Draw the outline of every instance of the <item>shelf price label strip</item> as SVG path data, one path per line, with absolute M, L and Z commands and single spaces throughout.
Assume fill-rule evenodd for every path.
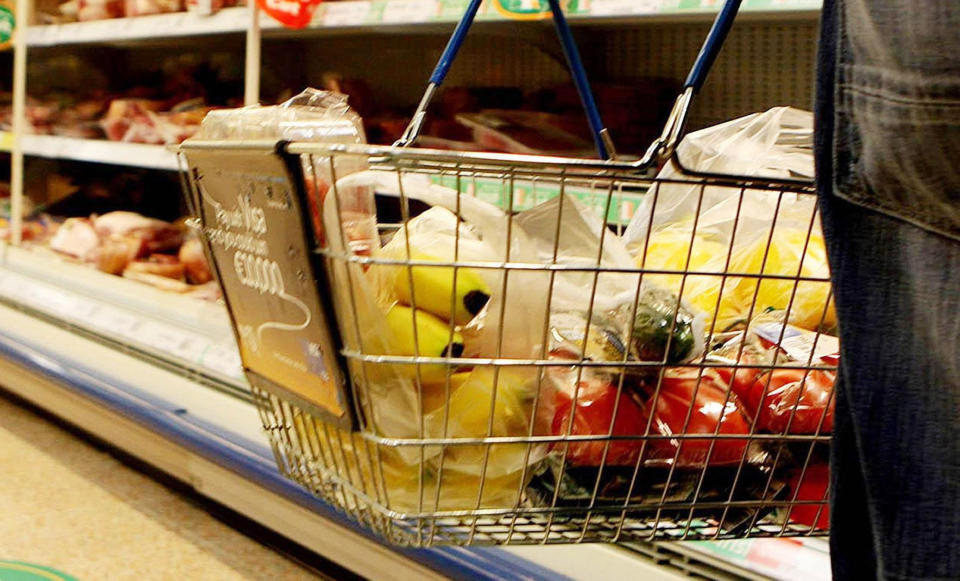
M 202 335 L 173 325 L 145 318 L 116 307 L 73 294 L 68 291 L 33 281 L 27 277 L 7 272 L 0 272 L 0 293 L 9 299 L 72 323 L 122 340 L 131 344 L 150 348 L 175 357 L 192 365 L 211 370 L 220 375 L 233 379 L 243 378 L 239 355 L 233 346 L 217 343 Z

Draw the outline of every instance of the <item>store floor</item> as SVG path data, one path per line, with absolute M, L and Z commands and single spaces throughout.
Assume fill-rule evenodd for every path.
M 51 567 L 83 581 L 111 579 L 282 580 L 317 579 L 314 574 L 290 560 L 222 523 L 184 496 L 124 464 L 57 425 L 0 395 L 0 561 L 20 561 Z M 6 579 L 0 568 L 0 581 Z

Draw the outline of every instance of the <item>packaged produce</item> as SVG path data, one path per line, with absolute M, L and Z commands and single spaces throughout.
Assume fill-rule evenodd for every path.
M 683 290 L 682 297 L 708 316 L 707 328 L 719 333 L 769 309 L 789 310 L 789 323 L 809 329 L 832 329 L 837 323 L 830 295 L 829 270 L 814 196 L 664 182 L 657 185 L 647 196 L 625 232 L 624 239 L 638 263 L 647 269 L 678 273 L 653 275 L 654 280 L 677 293 Z M 812 117 L 807 113 L 787 108 L 777 108 L 687 135 L 677 152 L 684 165 L 700 171 L 764 177 L 811 177 L 813 173 L 812 140 Z M 735 274 L 812 278 L 800 282 L 782 278 L 739 277 Z M 678 170 L 668 163 L 658 177 L 668 179 L 676 176 Z
M 427 437 L 466 439 L 549 435 L 554 399 L 548 382 L 539 380 L 536 368 L 476 367 L 450 395 L 447 406 L 434 411 L 425 417 Z M 478 477 L 482 474 L 496 479 L 527 472 L 527 479 L 533 475 L 525 468 L 541 459 L 546 452 L 546 444 L 487 443 L 483 444 L 457 444 L 447 446 L 441 458 L 434 461 L 438 466 L 441 461 L 445 471 Z
M 680 435 L 703 434 L 705 438 L 664 439 L 651 441 L 645 459 L 650 465 L 663 464 L 686 468 L 696 468 L 707 466 L 735 465 L 747 458 L 748 440 L 724 437 L 734 435 L 746 435 L 750 433 L 749 425 L 740 410 L 736 396 L 730 393 L 725 383 L 709 371 L 702 371 L 694 367 L 679 367 L 665 369 L 658 390 L 651 384 L 647 390 L 652 399 L 653 421 L 663 435 Z M 718 434 L 722 438 L 712 438 Z
M 787 369 L 777 369 L 758 377 L 748 395 L 744 399 L 749 410 L 759 410 L 757 421 L 757 428 L 774 433 L 792 433 L 796 434 L 831 433 L 833 424 L 833 389 L 836 378 L 835 372 L 821 370 Z
M 454 190 L 430 183 L 426 176 L 405 173 L 400 182 L 395 172 L 369 170 L 351 175 L 337 182 L 337 189 L 342 192 L 360 188 L 368 192 L 398 197 L 402 186 L 403 197 L 434 206 L 398 229 L 382 250 L 384 258 L 401 261 L 416 260 L 410 253 L 433 257 L 444 262 L 463 261 L 489 263 L 490 267 L 475 267 L 457 270 L 470 273 L 456 276 L 469 285 L 479 285 L 481 278 L 486 288 L 464 287 L 468 291 L 479 290 L 470 296 L 470 306 L 460 300 L 462 321 L 481 304 L 488 288 L 490 296 L 478 313 L 461 329 L 465 342 L 465 356 L 496 356 L 528 358 L 538 353 L 543 342 L 543 325 L 548 307 L 545 298 L 550 279 L 543 271 L 529 270 L 513 271 L 507 278 L 499 265 L 506 260 L 537 264 L 539 259 L 536 246 L 522 228 L 508 228 L 509 216 L 498 207 L 473 197 L 461 196 Z M 417 271 L 422 266 L 383 265 L 369 270 L 380 282 L 377 287 L 382 298 L 397 300 L 396 280 Z M 442 279 L 452 283 L 452 273 L 440 264 L 435 266 L 423 265 L 424 272 L 437 271 Z M 436 295 L 437 300 L 451 301 L 450 289 Z
M 634 439 L 588 440 L 566 444 L 556 443 L 553 447 L 556 452 L 564 456 L 571 466 L 633 466 L 637 464 L 644 441 L 635 437 L 646 435 L 649 415 L 644 406 L 636 401 L 629 388 L 618 389 L 617 385 L 601 380 L 582 381 L 573 395 L 561 390 L 556 391 L 556 410 L 552 425 L 553 435 L 588 436 L 634 436 Z M 653 425 L 651 430 L 656 433 L 657 426 Z
M 834 407 L 833 390 L 837 374 L 831 369 L 839 360 L 839 345 L 836 338 L 786 325 L 772 316 L 764 316 L 753 322 L 745 333 L 739 333 L 708 355 L 707 360 L 713 362 L 728 362 L 739 361 L 739 367 L 720 367 L 712 368 L 741 400 L 744 409 L 754 422 L 756 430 L 784 434 L 829 434 L 832 430 Z M 826 369 L 807 369 L 807 365 L 828 367 Z M 776 364 L 779 369 L 770 369 Z
M 457 331 L 451 332 L 449 323 L 427 312 L 404 305 L 398 304 L 390 308 L 385 317 L 385 322 L 390 334 L 391 355 L 435 357 L 460 357 L 463 352 L 463 338 Z M 429 364 L 413 365 L 397 364 L 405 373 L 424 382 L 432 382 L 443 381 L 446 375 L 446 366 Z
M 364 494 L 392 510 L 415 513 L 423 511 L 457 511 L 514 506 L 519 502 L 524 485 L 523 470 L 502 476 L 487 475 L 481 480 L 479 475 L 460 472 L 437 462 L 411 462 L 406 458 L 419 456 L 419 446 L 413 454 L 404 453 L 402 449 L 379 445 L 352 433 L 329 426 L 298 413 L 294 418 L 293 425 L 298 436 L 290 448 L 309 447 L 325 460 L 325 473 L 351 483 L 345 487 L 346 497 L 337 496 L 338 501 L 354 502 L 353 493 Z M 424 447 L 424 458 L 437 457 L 436 447 Z M 320 494 L 330 494 L 329 489 L 320 489 Z
M 821 504 L 801 504 L 805 501 L 812 501 L 822 503 L 828 500 L 828 493 L 830 478 L 830 472 L 829 465 L 825 459 L 811 462 L 804 470 L 797 469 L 793 472 L 788 481 L 791 499 L 801 503 L 794 506 L 789 512 L 790 521 L 823 530 L 828 530 L 830 521 L 829 508 Z
M 557 389 L 556 413 L 552 426 L 555 435 L 635 436 L 633 439 L 587 441 L 554 445 L 561 454 L 566 447 L 567 461 L 576 466 L 601 466 L 605 457 L 607 465 L 634 465 L 642 457 L 645 466 L 675 465 L 684 468 L 738 464 L 746 453 L 747 439 L 712 438 L 713 434 L 732 435 L 749 434 L 749 426 L 739 409 L 736 396 L 728 395 L 727 384 L 709 372 L 701 374 L 698 368 L 666 368 L 658 389 L 653 385 L 634 393 L 629 383 L 623 387 L 601 380 L 583 381 L 572 395 Z M 704 438 L 669 438 L 655 437 L 645 441 L 637 436 L 667 436 L 703 434 Z
M 612 314 L 612 318 L 621 322 L 621 327 L 631 353 L 630 360 L 643 361 L 660 361 L 669 364 L 687 361 L 699 355 L 703 347 L 698 332 L 702 330 L 696 323 L 695 316 L 681 304 L 678 298 L 667 290 L 655 288 L 648 288 L 641 292 L 636 305 L 622 305 Z M 629 318 L 632 312 L 633 320 Z

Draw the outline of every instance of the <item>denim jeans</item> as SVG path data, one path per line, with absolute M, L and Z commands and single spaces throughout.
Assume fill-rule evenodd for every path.
M 842 349 L 832 450 L 831 549 L 835 579 L 960 579 L 960 0 L 825 0 L 819 53 L 816 122 L 817 173 L 823 224 L 833 278 Z

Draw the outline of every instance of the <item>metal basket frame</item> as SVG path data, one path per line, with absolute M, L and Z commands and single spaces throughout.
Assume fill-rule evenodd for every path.
M 539 357 L 513 358 L 500 356 L 477 358 L 389 355 L 367 352 L 362 345 L 344 345 L 340 352 L 352 369 L 353 404 L 360 423 L 358 431 L 346 432 L 322 421 L 285 397 L 254 388 L 256 402 L 281 472 L 395 544 L 413 546 L 444 544 L 536 544 L 734 538 L 746 536 L 823 535 L 826 531 L 770 517 L 773 511 L 809 506 L 826 511 L 826 499 L 798 500 L 798 489 L 783 497 L 769 496 L 782 457 L 803 456 L 803 463 L 793 462 L 802 483 L 814 455 L 830 443 L 830 435 L 821 431 L 826 413 L 813 434 L 788 433 L 800 403 L 795 404 L 783 434 L 760 433 L 754 417 L 748 434 L 721 435 L 719 422 L 713 434 L 686 433 L 694 409 L 687 410 L 682 433 L 652 434 L 653 413 L 648 416 L 646 435 L 614 435 L 614 423 L 628 370 L 647 368 L 658 374 L 650 402 L 658 402 L 667 361 L 629 361 L 625 350 L 621 361 L 556 360 L 546 354 L 550 316 L 544 322 Z M 180 149 L 245 149 L 271 151 L 288 159 L 288 168 L 302 167 L 302 180 L 328 176 L 338 221 L 343 224 L 336 161 L 348 158 L 362 160 L 369 168 L 396 174 L 401 223 L 408 224 L 412 216 L 402 176 L 409 173 L 452 178 L 459 195 L 455 214 L 459 214 L 464 183 L 497 179 L 505 188 L 508 241 L 515 213 L 514 185 L 519 182 L 554 186 L 562 213 L 566 190 L 580 188 L 596 192 L 604 218 L 624 193 L 658 197 L 663 185 L 697 186 L 701 202 L 706 188 L 723 188 L 740 197 L 733 226 L 735 231 L 746 192 L 764 191 L 776 197 L 775 224 L 785 197 L 812 199 L 816 191 L 808 181 L 700 173 L 684 167 L 676 153 L 689 107 L 735 15 L 739 1 L 727 0 L 661 136 L 637 163 L 542 156 L 449 152 L 405 147 L 416 140 L 428 104 L 445 71 L 435 75 L 404 138 L 395 147 L 267 142 L 189 142 Z M 721 273 L 690 270 L 700 211 L 695 212 L 684 269 L 610 268 L 601 264 L 605 237 L 614 233 L 603 228 L 595 265 L 558 264 L 559 224 L 551 264 L 511 260 L 509 244 L 503 262 L 459 261 L 459 229 L 455 240 L 454 260 L 442 262 L 412 259 L 408 242 L 406 259 L 398 260 L 350 253 L 341 228 L 340 250 L 318 246 L 315 251 L 330 274 L 338 263 L 346 275 L 370 267 L 433 267 L 493 269 L 504 274 L 500 295 L 507 296 L 510 273 L 541 272 L 550 278 L 546 312 L 550 313 L 553 285 L 558 275 L 575 272 L 593 275 L 584 339 L 589 335 L 600 274 L 638 275 L 639 280 L 629 316 L 631 336 L 643 277 L 662 275 L 682 277 L 664 353 L 669 351 L 687 279 L 694 276 L 720 277 L 720 298 L 729 279 L 757 281 L 747 320 L 753 320 L 756 296 L 763 280 L 777 280 L 793 284 L 786 312 L 791 313 L 800 282 L 829 284 L 829 278 L 802 275 L 804 260 L 817 220 L 817 207 L 813 204 L 797 274 L 764 274 L 775 228 L 771 226 L 759 273 L 731 272 L 732 241 Z M 366 390 L 369 366 L 410 365 L 416 368 L 417 407 L 424 401 L 421 365 L 445 366 L 443 434 L 447 434 L 451 377 L 456 366 L 489 367 L 494 371 L 487 437 L 424 437 L 424 413 L 420 412 L 418 437 L 386 437 L 377 431 Z M 562 449 L 558 480 L 563 477 L 571 444 L 601 442 L 604 452 L 589 499 L 583 506 L 565 506 L 557 484 L 548 503 L 527 502 L 529 458 L 534 445 Z M 693 496 L 681 502 L 668 500 L 683 442 L 708 440 L 707 459 L 723 441 L 748 441 L 733 472 L 726 498 L 701 499 L 710 469 L 707 462 L 697 471 L 681 475 L 695 482 Z M 537 386 L 526 436 L 492 436 L 500 370 L 511 366 L 537 369 Z M 571 434 L 581 376 L 586 369 L 611 371 L 617 382 L 617 395 L 607 434 Z M 461 446 L 479 447 L 484 451 L 475 506 L 440 510 L 445 450 Z M 548 368 L 576 367 L 576 386 L 566 434 L 534 434 L 534 421 Z M 495 507 L 482 506 L 488 461 L 493 446 L 524 445 L 525 454 L 514 502 Z M 397 508 L 391 501 L 382 455 L 397 449 L 419 450 L 416 510 Z M 641 448 L 624 496 L 613 503 L 601 497 L 600 490 L 607 455 L 613 442 L 635 440 Z M 658 497 L 633 501 L 635 489 L 644 472 L 644 449 L 660 439 L 679 443 Z M 696 399 L 706 370 L 714 367 L 804 370 L 804 381 L 812 370 L 837 370 L 809 361 L 785 366 L 777 353 L 770 365 L 741 365 L 742 343 L 735 364 L 712 363 L 701 357 L 681 365 L 699 369 L 692 400 Z M 755 443 L 768 449 L 766 480 L 759 498 L 741 499 L 736 493 L 748 469 L 747 451 Z M 360 324 L 352 295 L 336 310 L 340 327 Z M 425 489 L 427 449 L 440 449 L 435 490 Z M 601 122 L 590 117 L 602 155 L 614 151 Z M 447 68 L 472 18 L 469 12 L 448 45 Z M 656 168 L 670 162 L 683 174 L 670 180 L 653 177 Z M 196 201 L 196 176 L 187 172 L 187 189 Z M 729 515 L 746 512 L 735 527 L 725 527 Z M 824 322 L 830 301 L 829 295 L 819 321 Z M 728 389 L 723 404 L 731 403 L 732 392 Z M 643 247 L 649 246 L 650 227 Z M 337 293 L 333 282 L 327 293 Z

